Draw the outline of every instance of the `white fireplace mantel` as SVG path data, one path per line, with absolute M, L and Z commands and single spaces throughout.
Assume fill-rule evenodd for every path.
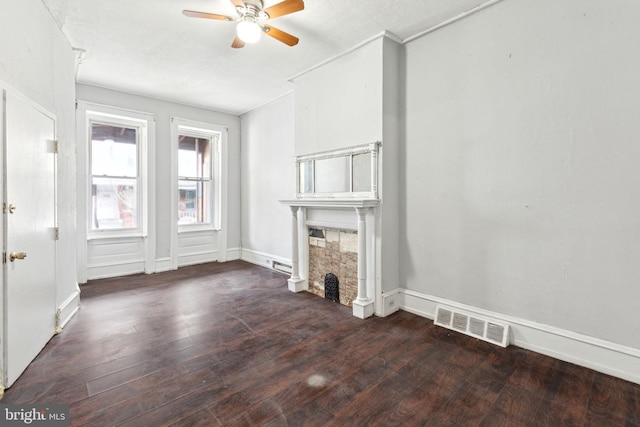
M 357 216 L 358 244 L 358 294 L 352 305 L 354 316 L 364 319 L 373 315 L 375 303 L 375 293 L 371 290 L 374 277 L 375 265 L 367 265 L 368 260 L 374 264 L 376 259 L 374 255 L 375 227 L 367 227 L 367 216 L 379 206 L 381 200 L 375 199 L 341 198 L 301 198 L 290 200 L 280 200 L 282 204 L 290 207 L 292 214 L 292 273 L 288 283 L 289 290 L 293 292 L 299 292 L 308 290 L 308 278 L 301 274 L 300 264 L 305 265 L 309 264 L 308 251 L 304 245 L 299 244 L 299 236 L 307 236 L 308 230 L 306 220 L 308 209 L 327 209 L 352 210 Z
M 324 209 L 348 209 L 377 207 L 380 203 L 380 200 L 376 199 L 360 199 L 352 198 L 354 199 L 346 198 L 339 199 L 333 198 L 300 198 L 302 199 L 286 200 L 281 200 L 280 203 L 284 205 L 295 207 L 304 207 Z

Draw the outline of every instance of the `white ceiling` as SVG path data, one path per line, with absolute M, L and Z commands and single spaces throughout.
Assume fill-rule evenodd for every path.
M 298 46 L 290 47 L 270 37 L 264 37 L 257 43 L 237 50 L 230 47 L 235 35 L 235 23 L 185 17 L 181 12 L 185 9 L 235 16 L 235 10 L 229 0 L 42 0 L 74 48 L 85 49 L 86 55 L 79 68 L 77 78 L 79 82 L 235 114 L 243 113 L 292 91 L 293 85 L 290 78 L 359 44 L 385 30 L 404 40 L 477 7 L 490 0 L 305 0 L 305 10 L 271 20 L 268 24 L 301 38 Z M 281 0 L 265 0 L 265 8 Z

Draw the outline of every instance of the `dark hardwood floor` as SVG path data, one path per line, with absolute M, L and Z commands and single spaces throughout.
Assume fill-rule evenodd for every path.
M 82 288 L 82 308 L 59 335 L 54 337 L 22 376 L 6 393 L 2 403 L 69 404 L 72 426 L 286 426 L 562 426 L 640 426 L 640 386 L 511 346 L 505 349 L 434 326 L 432 321 L 402 311 L 385 318 L 356 319 L 351 309 L 306 293 L 289 293 L 284 275 L 239 261 L 188 267 L 173 272 L 94 281 Z

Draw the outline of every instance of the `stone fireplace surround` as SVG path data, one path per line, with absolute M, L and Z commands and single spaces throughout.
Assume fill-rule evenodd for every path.
M 333 273 L 338 279 L 338 296 L 340 304 L 350 307 L 357 296 L 357 234 L 353 231 L 315 227 L 309 229 L 321 236 L 314 236 L 310 234 L 308 239 L 309 251 L 308 292 L 324 298 L 329 298 L 327 292 L 331 293 L 331 288 L 325 289 L 326 274 Z

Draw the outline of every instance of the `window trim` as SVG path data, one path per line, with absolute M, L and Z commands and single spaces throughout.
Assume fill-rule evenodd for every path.
M 211 215 L 210 222 L 205 223 L 185 224 L 178 224 L 176 219 L 177 234 L 201 231 L 221 231 L 222 199 L 222 168 L 221 149 L 223 142 L 226 138 L 227 129 L 222 126 L 184 119 L 172 118 L 172 124 L 173 154 L 177 160 L 179 147 L 179 135 L 185 135 L 200 138 L 205 138 L 210 140 L 211 148 L 211 168 L 210 172 L 211 192 L 209 207 Z M 175 200 L 173 207 L 177 215 L 179 185 L 180 178 L 177 161 L 174 170 L 174 193 L 173 197 Z
M 208 140 L 210 145 L 209 174 L 208 178 L 201 177 L 185 176 L 180 175 L 180 168 L 178 164 L 178 194 L 179 190 L 180 181 L 203 182 L 209 182 L 211 191 L 208 198 L 209 202 L 208 204 L 209 220 L 206 222 L 202 222 L 191 224 L 182 224 L 178 223 L 178 232 L 181 232 L 204 229 L 202 230 L 219 229 L 219 224 L 216 213 L 216 196 L 218 192 L 216 188 L 218 181 L 215 176 L 216 162 L 219 151 L 219 143 L 221 136 L 219 132 L 210 131 L 204 132 L 199 129 L 194 129 L 178 125 L 178 137 L 185 136 Z M 179 145 L 178 147 L 178 158 L 179 156 Z
M 149 114 L 100 105 L 87 103 L 85 112 L 84 135 L 85 140 L 87 177 L 86 184 L 86 215 L 85 228 L 87 235 L 87 240 L 128 237 L 147 237 L 150 226 L 149 221 L 149 167 L 148 162 L 150 142 L 152 136 L 154 116 Z M 91 228 L 92 172 L 92 160 L 91 127 L 93 123 L 99 123 L 111 125 L 136 128 L 137 134 L 137 153 L 138 159 L 136 180 L 137 184 L 137 227 L 126 229 L 105 229 L 95 230 Z
M 227 239 L 229 174 L 228 169 L 228 150 L 229 130 L 227 126 L 209 123 L 172 116 L 171 121 L 171 151 L 170 155 L 171 161 L 171 196 L 172 218 L 176 218 L 169 223 L 171 234 L 171 251 L 170 256 L 172 269 L 177 269 L 181 263 L 181 256 L 192 257 L 193 253 L 188 254 L 182 253 L 180 245 L 181 240 L 190 238 L 205 239 L 209 242 L 216 242 L 217 262 L 223 262 L 227 260 Z M 216 210 L 218 215 L 218 224 L 219 228 L 215 229 L 210 228 L 205 230 L 195 227 L 179 233 L 177 217 L 175 213 L 178 205 L 178 144 L 178 125 L 222 132 L 218 148 L 218 158 L 214 166 L 217 177 L 213 177 L 217 182 Z

